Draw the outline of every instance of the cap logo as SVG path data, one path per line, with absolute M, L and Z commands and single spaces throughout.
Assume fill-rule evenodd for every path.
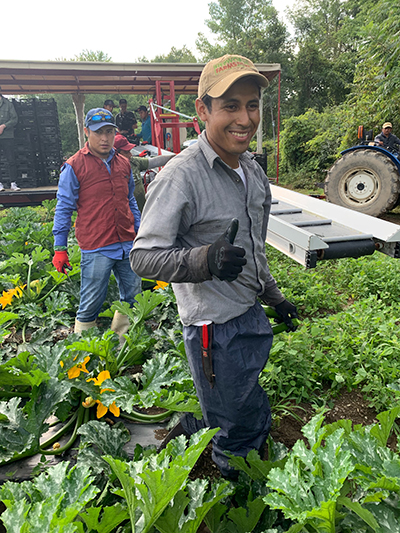
M 234 57 L 230 56 L 230 57 L 214 65 L 215 74 L 219 74 L 227 70 L 234 69 L 236 70 L 241 68 L 246 69 L 250 69 L 254 70 L 254 65 L 250 61 L 245 58 L 239 57 Z

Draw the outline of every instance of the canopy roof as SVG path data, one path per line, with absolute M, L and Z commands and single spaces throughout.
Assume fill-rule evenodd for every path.
M 33 61 L 0 60 L 0 85 L 2 94 L 7 95 L 37 94 L 52 93 L 85 94 L 154 94 L 156 81 L 174 81 L 174 89 L 177 94 L 197 94 L 198 81 L 205 63 L 131 63 L 51 61 L 42 62 Z M 256 64 L 257 68 L 268 80 L 272 80 L 280 71 L 280 64 Z

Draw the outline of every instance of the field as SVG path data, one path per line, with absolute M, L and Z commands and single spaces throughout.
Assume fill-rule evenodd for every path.
M 123 447 L 132 438 L 123 422 L 128 420 L 143 424 L 169 419 L 172 426 L 182 412 L 201 413 L 186 360 L 172 287 L 147 281 L 134 309 L 118 302 L 116 284 L 111 282 L 108 298 L 97 327 L 79 337 L 71 332 L 79 294 L 80 254 L 72 234 L 68 252 L 73 269 L 68 276 L 56 272 L 51 265 L 53 202 L 45 202 L 42 208 L 15 208 L 0 213 L 0 289 L 0 465 L 9 465 L 10 479 L 0 487 L 1 517 L 7 532 L 109 533 L 196 533 L 367 532 L 400 533 L 400 459 L 397 440 L 400 409 L 400 262 L 378 253 L 369 257 L 319 263 L 316 269 L 307 271 L 270 247 L 267 251 L 270 268 L 285 296 L 297 305 L 301 319 L 297 332 L 277 334 L 260 382 L 269 395 L 273 411 L 273 427 L 264 458 L 253 452 L 245 460 L 232 457 L 231 462 L 240 472 L 239 482 L 230 482 L 220 477 L 210 458 L 210 442 L 215 430 L 200 431 L 187 442 L 182 435 L 161 452 L 138 445 L 130 458 Z M 13 469 L 20 459 L 40 453 L 42 457 L 29 481 L 13 482 Z M 108 329 L 115 308 L 128 315 L 132 324 L 122 347 L 116 335 Z M 44 442 L 42 436 L 52 424 L 59 424 L 56 436 Z M 61 456 L 57 466 L 48 465 L 49 456 Z

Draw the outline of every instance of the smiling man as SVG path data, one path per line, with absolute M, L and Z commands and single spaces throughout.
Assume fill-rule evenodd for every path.
M 67 161 L 62 168 L 58 189 L 53 231 L 55 242 L 53 264 L 58 271 L 66 273 L 66 269 L 70 267 L 67 250 L 67 243 L 73 211 L 77 211 L 75 233 L 81 252 L 81 279 L 80 302 L 75 323 L 75 332 L 79 333 L 94 326 L 98 315 L 106 298 L 109 279 L 112 270 L 117 281 L 121 300 L 133 305 L 137 294 L 141 291 L 141 278 L 130 269 L 129 252 L 139 227 L 141 216 L 134 195 L 134 182 L 129 161 L 113 150 L 116 127 L 113 116 L 107 109 L 96 108 L 89 111 L 85 118 L 85 133 L 88 139 L 86 145 Z M 127 331 L 129 322 L 126 316 L 116 312 L 111 327 L 120 336 Z
M 291 318 L 297 317 L 296 307 L 284 298 L 269 271 L 265 253 L 265 240 L 271 201 L 268 179 L 247 149 L 260 121 L 260 92 L 268 83 L 251 61 L 244 57 L 228 55 L 209 62 L 205 67 L 200 78 L 196 108 L 199 116 L 206 126 L 197 143 L 177 155 L 159 174 L 149 187 L 141 227 L 130 255 L 132 268 L 140 275 L 173 283 L 183 329 L 186 352 L 203 413 L 203 419 L 199 421 L 187 414 L 165 440 L 184 432 L 188 435 L 203 427 L 221 427 L 213 440 L 213 458 L 224 476 L 235 479 L 237 473 L 229 465 L 225 451 L 245 457 L 251 449 L 262 450 L 271 427 L 271 417 L 268 397 L 258 383 L 258 376 L 267 362 L 272 340 L 272 330 L 258 299 L 274 307 L 285 322 L 293 329 Z

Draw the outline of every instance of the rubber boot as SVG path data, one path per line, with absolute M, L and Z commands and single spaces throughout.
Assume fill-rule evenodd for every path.
M 89 322 L 81 322 L 76 319 L 75 320 L 74 333 L 76 333 L 78 334 L 91 328 L 96 326 L 96 320 Z
M 119 337 L 121 344 L 125 342 L 123 335 L 128 332 L 130 326 L 130 322 L 128 316 L 121 313 L 117 311 L 115 311 L 113 319 L 111 325 L 111 330 L 115 332 Z

